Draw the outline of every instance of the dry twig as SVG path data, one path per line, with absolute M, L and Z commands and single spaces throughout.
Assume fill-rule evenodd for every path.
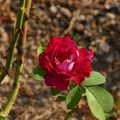
M 68 34 L 72 29 L 74 25 L 74 24 L 79 16 L 80 14 L 80 10 L 75 10 L 73 13 L 73 15 L 71 19 L 70 23 L 67 29 L 65 29 L 65 31 L 63 33 L 64 36 Z

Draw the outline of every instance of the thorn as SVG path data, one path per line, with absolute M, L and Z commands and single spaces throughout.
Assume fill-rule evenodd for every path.
M 11 48 L 10 47 L 5 51 L 8 52 L 9 52 Z
M 38 3 L 37 0 L 32 0 L 32 5 L 34 5 Z
M 21 71 L 19 75 L 22 76 L 22 72 Z
M 20 33 L 23 35 L 24 33 L 24 31 L 20 28 L 18 28 L 14 31 Z
M 19 31 L 23 36 L 24 34 L 24 32 L 20 27 Z
M 27 14 L 25 13 L 24 12 L 25 21 L 28 21 L 29 18 Z
M 20 7 L 20 10 L 24 10 L 24 7 Z
M 17 63 L 17 60 L 14 61 L 15 64 L 14 65 Z

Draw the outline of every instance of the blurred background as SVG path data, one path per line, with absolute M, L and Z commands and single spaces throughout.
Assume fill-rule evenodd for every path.
M 114 98 L 115 102 L 114 110 L 111 114 L 110 120 L 120 120 L 120 0 L 34 0 L 31 9 L 30 13 L 28 34 L 26 46 L 26 53 L 24 67 L 21 80 L 22 81 L 18 97 L 16 102 L 9 116 L 10 120 L 63 120 L 67 110 L 64 102 L 60 103 L 56 102 L 56 98 L 51 95 L 49 88 L 42 83 L 38 81 L 33 80 L 30 75 L 31 71 L 35 68 L 38 62 L 36 51 L 40 43 L 43 42 L 47 43 L 53 35 L 54 36 L 63 35 L 64 31 L 68 28 L 70 22 L 73 16 L 74 11 L 79 10 L 80 14 L 77 18 L 68 34 L 72 38 L 73 38 L 78 45 L 86 47 L 91 50 L 95 50 L 95 55 L 92 66 L 94 70 L 99 71 L 107 77 L 107 83 L 102 86 L 110 91 Z M 0 72 L 3 68 L 5 66 L 6 60 L 7 51 L 12 34 L 13 34 L 18 6 L 18 0 L 0 0 Z M 9 95 L 9 91 L 12 85 L 15 70 L 15 66 L 16 54 L 14 60 L 13 67 L 8 76 L 6 76 L 4 82 L 0 86 L 0 101 L 5 102 L 6 100 L 6 96 Z M 95 120 L 88 108 L 87 104 L 88 103 L 84 102 L 84 106 L 76 113 L 72 116 L 71 120 Z

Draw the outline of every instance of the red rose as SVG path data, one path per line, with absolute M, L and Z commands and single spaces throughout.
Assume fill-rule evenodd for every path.
M 58 90 L 66 90 L 70 83 L 70 80 L 73 80 L 76 84 L 80 84 L 81 82 L 85 80 L 85 77 L 89 77 L 92 70 L 90 65 L 92 61 L 92 58 L 94 54 L 93 52 L 89 51 L 85 48 L 78 48 L 75 44 L 73 40 L 72 40 L 68 37 L 53 37 L 48 44 L 46 51 L 39 55 L 39 65 L 46 73 L 45 78 L 44 76 L 46 85 L 51 86 Z

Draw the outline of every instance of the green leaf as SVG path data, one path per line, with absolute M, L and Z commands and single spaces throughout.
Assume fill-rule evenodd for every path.
M 96 98 L 91 92 L 92 91 L 88 91 L 90 90 L 86 88 L 86 93 L 88 104 L 89 107 L 94 116 L 100 120 L 106 120 L 105 114 L 103 108 L 102 107 Z
M 89 78 L 86 78 L 84 82 L 82 82 L 82 85 L 87 86 L 97 85 L 102 84 L 106 82 L 105 78 L 101 73 L 94 71 L 93 70 Z
M 107 91 L 103 88 L 98 86 L 93 86 L 95 87 L 88 87 L 89 91 L 93 94 L 100 104 L 105 112 L 111 112 L 113 108 L 114 102 L 112 95 Z
M 44 43 L 41 43 L 37 50 L 37 55 L 39 56 L 43 51 L 44 53 L 45 47 Z
M 31 76 L 35 79 L 41 81 L 45 80 L 44 79 L 43 77 L 45 74 L 45 72 L 38 66 L 32 71 Z
M 0 115 L 0 120 L 7 120 L 7 118 L 5 118 L 1 116 Z
M 77 87 L 72 88 L 69 92 L 66 98 L 66 101 L 68 109 L 71 109 L 75 107 L 79 102 L 81 98 L 81 90 L 79 86 L 75 86 Z
M 70 89 L 71 89 L 75 87 L 76 85 L 76 84 L 72 79 L 70 82 L 70 87 L 69 85 Z
M 113 111 L 109 113 L 105 113 L 107 120 L 110 120 L 110 118 L 115 118 L 116 114 L 116 111 Z
M 95 117 L 101 120 L 106 120 L 105 115 L 105 113 L 111 112 L 111 111 L 113 108 L 114 103 L 113 98 L 110 93 L 105 90 L 105 89 L 98 86 L 95 86 L 91 87 L 87 87 L 86 89 L 86 93 L 88 104 L 91 110 Z
M 61 102 L 65 101 L 66 97 L 65 99 L 65 96 L 58 96 L 56 100 L 56 101 Z
M 60 92 L 61 91 L 54 89 L 52 86 L 50 89 L 53 96 L 58 95 Z

